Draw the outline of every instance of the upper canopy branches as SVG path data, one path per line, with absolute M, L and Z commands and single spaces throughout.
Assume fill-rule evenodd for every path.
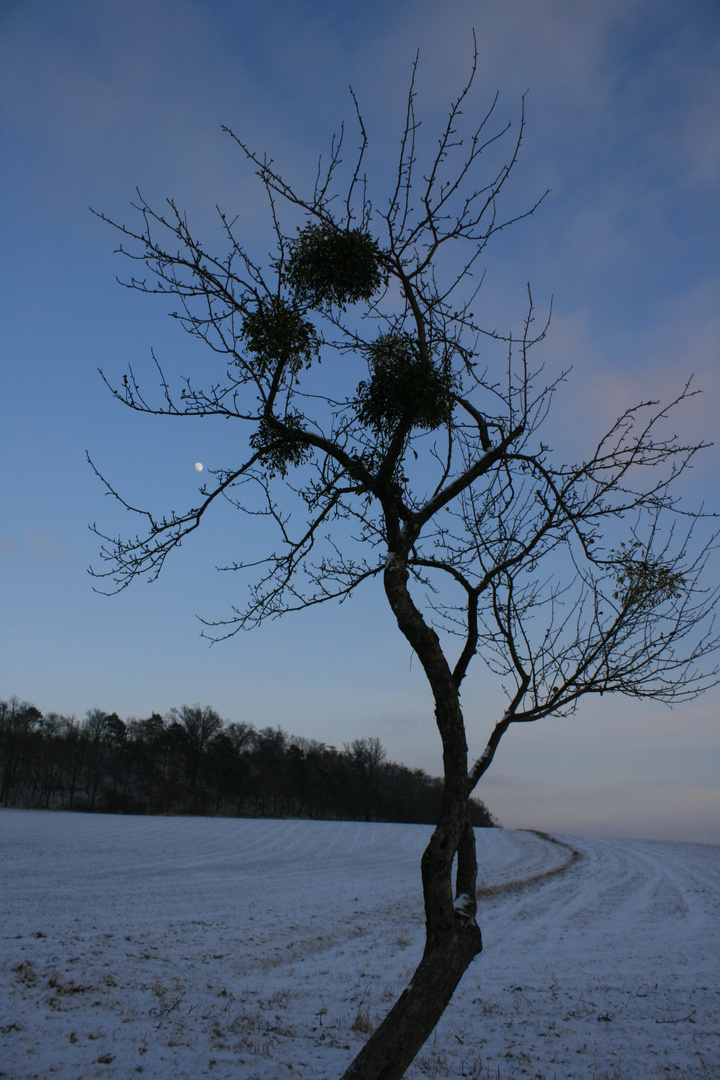
M 347 595 L 364 580 L 382 573 L 389 552 L 422 587 L 437 623 L 463 638 L 453 675 L 459 686 L 476 652 L 507 681 L 508 722 L 572 708 L 582 693 L 614 689 L 670 699 L 700 690 L 711 676 L 701 662 L 717 645 L 709 618 L 717 593 L 703 593 L 701 573 L 713 539 L 695 545 L 693 528 L 677 536 L 670 522 L 680 511 L 674 487 L 703 442 L 687 444 L 665 433 L 667 415 L 693 396 L 689 385 L 667 406 L 647 401 L 625 412 L 581 463 L 557 462 L 539 435 L 564 372 L 548 380 L 529 354 L 546 335 L 548 318 L 537 324 L 530 290 L 524 324 L 515 335 L 486 330 L 475 315 L 479 285 L 473 271 L 493 234 L 535 211 L 543 197 L 523 213 L 502 217 L 498 206 L 521 147 L 525 121 L 523 104 L 517 131 L 496 122 L 497 97 L 475 127 L 466 125 L 475 66 L 453 106 L 430 159 L 421 164 L 413 71 L 396 175 L 388 202 L 371 202 L 365 168 L 368 139 L 358 108 L 360 147 L 346 168 L 343 131 L 308 196 L 297 193 L 272 163 L 230 134 L 255 170 L 268 196 L 275 251 L 263 265 L 239 240 L 239 222 L 220 213 L 226 251 L 210 255 L 172 201 L 161 214 L 138 197 L 139 225 L 118 225 L 122 254 L 145 268 L 127 287 L 174 298 L 173 315 L 190 335 L 203 341 L 219 361 L 204 385 L 183 378 L 177 391 L 156 360 L 162 392 L 154 403 L 140 390 L 132 368 L 112 393 L 137 412 L 181 416 L 220 416 L 241 422 L 245 447 L 236 461 L 208 472 L 214 479 L 194 509 L 164 517 L 137 509 L 145 529 L 131 539 L 101 535 L 107 569 L 95 573 L 119 590 L 139 576 L 157 577 L 169 553 L 197 527 L 220 496 L 249 515 L 260 515 L 277 529 L 278 547 L 259 563 L 233 562 L 229 569 L 252 569 L 255 576 L 248 603 L 214 626 L 220 637 L 286 612 Z M 495 163 L 485 178 L 479 172 L 490 153 Z M 493 342 L 503 350 L 502 360 L 487 353 Z M 108 486 L 125 508 L 135 509 Z

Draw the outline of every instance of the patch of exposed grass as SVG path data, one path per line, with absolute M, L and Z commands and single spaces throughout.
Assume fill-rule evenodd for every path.
M 363 1007 L 359 1006 L 355 1017 L 350 1029 L 359 1034 L 371 1034 L 375 1028 L 370 1016 L 369 1006 Z

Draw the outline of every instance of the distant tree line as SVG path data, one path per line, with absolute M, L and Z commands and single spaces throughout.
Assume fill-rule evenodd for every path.
M 183 705 L 163 716 L 154 712 L 149 718 L 123 720 L 116 714 L 92 708 L 81 721 L 52 712 L 43 715 L 35 706 L 13 699 L 0 702 L 0 805 L 6 807 L 43 808 L 133 814 L 183 814 L 435 823 L 440 811 L 443 780 L 387 760 L 379 738 L 358 738 L 340 750 L 317 741 L 289 735 L 281 727 L 257 729 L 250 723 L 224 722 L 213 708 Z M 472 799 L 473 825 L 491 827 L 495 822 L 481 800 Z

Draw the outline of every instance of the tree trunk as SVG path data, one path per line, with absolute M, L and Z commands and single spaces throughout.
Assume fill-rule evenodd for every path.
M 342 1080 L 400 1080 L 436 1026 L 469 964 L 482 948 L 481 933 L 474 919 L 465 919 L 458 915 L 453 933 L 445 940 L 426 952 L 411 981 L 391 1010 L 343 1075 Z
M 426 624 L 407 590 L 408 574 L 404 556 L 396 552 L 388 557 L 384 576 L 385 590 L 399 626 L 417 654 L 433 691 L 436 719 L 443 746 L 444 780 L 443 797 L 439 822 L 422 857 L 422 879 L 426 926 L 426 943 L 423 957 L 410 983 L 386 1017 L 345 1072 L 341 1080 L 399 1080 L 431 1034 L 447 1006 L 466 969 L 482 947 L 481 932 L 475 920 L 477 864 L 474 833 L 470 824 L 467 746 L 458 689 L 434 630 Z M 458 859 L 455 891 L 452 878 L 455 855 Z

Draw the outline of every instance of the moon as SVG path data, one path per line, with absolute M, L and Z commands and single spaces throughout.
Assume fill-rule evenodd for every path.
M 194 466 L 195 470 L 199 472 L 203 471 L 203 464 L 199 462 L 196 462 Z

